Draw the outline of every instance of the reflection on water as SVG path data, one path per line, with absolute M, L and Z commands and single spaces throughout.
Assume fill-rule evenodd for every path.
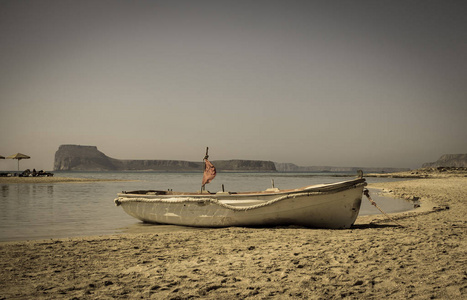
M 131 231 L 169 231 L 187 229 L 186 227 L 163 225 L 151 225 L 147 226 L 126 214 L 120 207 L 115 207 L 113 201 L 117 193 L 124 190 L 152 189 L 188 191 L 199 190 L 202 173 L 126 173 L 122 172 L 108 173 L 70 173 L 58 172 L 55 176 L 136 180 L 138 181 L 111 182 L 67 183 L 39 184 L 0 184 L 0 241 L 58 238 L 63 237 L 110 234 L 121 232 L 122 228 L 127 228 Z M 275 186 L 283 189 L 294 188 L 315 184 L 341 181 L 347 179 L 339 177 L 317 176 L 312 174 L 236 173 L 219 173 L 215 180 L 210 184 L 208 189 L 212 191 L 220 191 L 223 183 L 226 191 L 246 191 L 263 190 L 271 186 L 271 179 L 274 179 Z M 374 191 L 370 190 L 372 197 L 382 209 L 388 212 L 405 211 L 413 208 L 413 204 L 403 200 L 396 201 L 391 198 L 381 197 Z M 380 213 L 364 197 L 360 215 Z M 390 181 L 393 179 L 369 178 L 368 182 Z
M 0 200 L 0 240 L 42 239 L 83 235 L 93 235 L 108 234 L 117 232 L 119 227 L 128 225 L 136 221 L 113 206 L 112 200 L 115 196 L 115 189 L 112 184 L 89 183 L 87 184 L 19 184 L 1 185 L 2 194 Z

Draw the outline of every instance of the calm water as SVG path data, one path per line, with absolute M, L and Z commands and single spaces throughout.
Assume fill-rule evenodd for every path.
M 61 177 L 119 179 L 138 181 L 112 182 L 17 184 L 0 184 L 0 241 L 45 239 L 77 236 L 102 235 L 123 232 L 129 227 L 133 229 L 143 226 L 141 222 L 127 215 L 121 207 L 115 207 L 113 200 L 118 192 L 142 189 L 171 189 L 179 191 L 192 191 L 199 190 L 202 177 L 202 173 L 163 173 L 141 172 L 130 173 L 124 172 L 55 172 L 55 176 Z M 248 191 L 263 190 L 271 186 L 271 180 L 274 180 L 275 186 L 279 188 L 295 188 L 315 184 L 342 181 L 348 179 L 344 177 L 318 176 L 311 174 L 242 173 L 219 173 L 211 184 L 207 185 L 207 189 L 213 192 L 221 191 L 223 183 L 226 191 Z M 382 209 L 388 212 L 405 211 L 413 208 L 413 204 L 403 200 L 379 197 L 373 192 L 372 197 Z M 380 213 L 377 209 L 370 205 L 368 201 L 364 198 L 360 215 Z M 161 231 L 176 230 L 176 226 L 153 225 L 153 229 Z M 380 178 L 367 178 L 368 182 L 394 181 L 398 179 Z

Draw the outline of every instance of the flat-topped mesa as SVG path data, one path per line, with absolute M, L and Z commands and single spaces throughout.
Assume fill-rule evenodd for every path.
M 433 168 L 442 167 L 452 167 L 463 168 L 467 168 L 467 154 L 445 154 L 440 157 L 436 162 L 426 163 L 422 165 L 423 168 L 427 168 L 429 167 Z
M 379 167 L 347 167 L 325 166 L 298 166 L 294 164 L 290 163 L 275 163 L 276 169 L 279 172 L 312 172 L 321 173 L 325 172 L 334 173 L 357 173 L 358 170 L 362 170 L 365 173 L 388 173 L 405 171 L 409 171 L 409 168 L 401 168 Z
M 246 171 L 255 171 L 259 170 L 263 172 L 276 172 L 275 162 L 270 161 L 248 160 L 233 159 L 235 160 L 217 160 L 212 162 L 218 170 L 225 171 L 239 171 L 237 170 Z
M 205 169 L 202 161 L 198 162 L 194 162 L 177 160 L 122 160 L 111 158 L 98 150 L 96 146 L 66 145 L 61 145 L 55 154 L 54 170 L 57 171 L 156 171 L 179 172 L 201 172 Z M 213 161 L 218 171 L 243 171 L 274 172 L 276 171 L 274 163 L 270 161 L 242 160 L 223 160 L 221 161 Z
M 93 171 L 114 170 L 118 169 L 113 165 L 113 160 L 98 150 L 96 146 L 67 145 L 61 145 L 55 154 L 54 167 L 54 171 Z

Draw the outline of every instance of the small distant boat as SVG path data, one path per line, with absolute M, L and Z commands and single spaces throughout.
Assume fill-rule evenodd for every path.
M 116 206 L 122 206 L 126 213 L 144 222 L 150 223 L 179 225 L 201 227 L 258 226 L 297 225 L 318 228 L 350 228 L 355 221 L 359 213 L 364 187 L 366 183 L 365 179 L 361 177 L 355 179 L 334 183 L 308 186 L 296 189 L 282 190 L 271 188 L 264 191 L 252 192 L 220 192 L 216 193 L 202 192 L 190 193 L 153 190 L 144 190 L 119 193 L 115 201 Z

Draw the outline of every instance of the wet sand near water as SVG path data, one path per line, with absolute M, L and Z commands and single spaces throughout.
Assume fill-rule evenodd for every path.
M 227 228 L 157 233 L 134 234 L 38 241 L 0 243 L 0 299 L 95 299 L 106 298 L 129 299 L 139 298 L 148 299 L 384 299 L 467 299 L 467 259 L 465 235 L 467 231 L 467 178 L 448 177 L 372 184 L 371 187 L 384 189 L 398 197 L 419 197 L 424 209 L 391 215 L 405 227 L 399 227 L 382 215 L 359 217 L 353 228 L 342 230 L 311 229 L 298 227 L 254 228 Z

